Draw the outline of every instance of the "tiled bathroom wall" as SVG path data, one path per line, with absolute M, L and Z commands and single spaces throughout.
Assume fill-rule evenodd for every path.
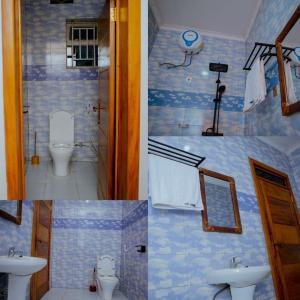
M 149 60 L 149 135 L 199 135 L 212 125 L 217 73 L 209 71 L 209 62 L 229 64 L 228 73 L 221 73 L 221 83 L 226 85 L 226 89 L 221 106 L 220 121 L 220 131 L 228 135 L 243 135 L 243 100 L 245 85 L 245 73 L 242 69 L 245 62 L 245 43 L 241 41 L 204 35 L 203 40 L 204 47 L 200 54 L 194 57 L 192 65 L 186 68 L 169 69 L 159 66 L 159 63 L 168 62 L 179 64 L 184 60 L 184 54 L 177 43 L 181 31 L 160 28 L 154 43 Z
M 52 250 L 51 272 L 52 276 L 52 288 L 84 289 L 88 288 L 91 282 L 93 269 L 96 265 L 96 260 L 97 256 L 106 255 L 110 255 L 116 259 L 116 275 L 120 279 L 119 286 L 120 290 L 131 300 L 137 300 L 147 299 L 147 253 L 138 253 L 136 246 L 142 244 L 147 246 L 147 220 L 148 206 L 147 201 L 55 201 L 53 213 Z
M 237 256 L 241 257 L 245 265 L 254 265 L 267 264 L 268 260 L 266 248 L 258 206 L 249 164 L 248 157 L 254 158 L 289 174 L 291 183 L 300 207 L 299 197 L 296 192 L 296 186 L 292 166 L 287 156 L 257 138 L 237 137 L 217 138 L 181 137 L 167 137 L 158 139 L 181 149 L 189 147 L 191 152 L 206 157 L 202 167 L 233 177 L 235 181 L 243 230 L 243 234 L 211 233 L 202 231 L 201 214 L 194 212 L 172 211 L 153 209 L 149 203 L 149 249 L 149 299 L 176 299 L 203 300 L 212 299 L 218 288 L 208 285 L 205 278 L 207 271 L 228 266 L 230 258 Z M 275 299 L 274 291 L 271 276 L 268 279 L 257 285 L 255 299 Z M 229 293 L 225 293 L 220 299 L 231 299 Z
M 21 225 L 15 224 L 0 217 L 0 255 L 7 255 L 9 247 L 15 247 L 15 249 L 19 251 L 23 251 L 23 255 L 30 256 L 31 254 L 32 227 L 33 206 L 31 201 L 24 201 L 22 209 L 22 221 Z M 7 274 L 0 273 L 0 299 L 3 300 L 7 299 L 6 295 L 8 286 L 8 278 Z M 11 211 L 13 215 L 15 215 L 16 209 L 15 210 L 16 204 L 9 201 L 0 201 L 0 208 L 8 212 Z M 27 290 L 27 299 L 29 300 L 29 284 Z
M 33 207 L 31 201 L 24 201 L 22 211 L 23 209 L 22 216 L 22 224 L 20 225 L 15 224 L 0 217 L 0 234 L 1 238 L 0 249 L 0 255 L 7 255 L 9 247 L 14 247 L 18 250 L 23 251 L 23 255 L 31 255 L 31 248 L 32 226 L 32 211 Z M 2 201 L 0 203 L 0 208 L 7 207 L 3 210 L 8 211 L 8 209 L 13 207 L 11 206 L 17 203 Z M 15 215 L 15 211 L 13 214 Z
M 109 255 L 115 258 L 116 262 L 116 271 L 118 278 L 120 274 L 121 246 L 122 218 L 122 201 L 54 201 L 53 220 L 52 243 L 52 262 L 51 266 L 52 284 L 52 288 L 77 288 L 79 289 L 88 288 L 91 283 L 93 270 L 96 265 L 97 256 Z
M 54 111 L 61 110 L 73 111 L 75 115 L 75 142 L 83 142 L 89 147 L 76 148 L 73 155 L 73 160 L 95 160 L 96 156 L 89 146 L 92 141 L 97 141 L 97 113 L 91 111 L 92 106 L 97 106 L 98 86 L 98 73 L 96 68 L 66 69 L 66 19 L 98 18 L 105 2 L 104 0 L 77 0 L 72 4 L 50 5 L 48 0 L 25 0 L 25 10 L 23 16 L 25 20 L 25 31 L 22 39 L 27 42 L 23 50 L 24 64 L 23 78 L 24 82 L 24 101 L 30 104 L 29 115 L 29 157 L 33 154 L 34 138 L 34 130 L 38 134 L 37 150 L 42 159 L 49 159 L 48 147 L 49 141 L 49 114 Z
M 299 148 L 291 152 L 289 155 L 289 157 L 291 166 L 293 170 L 294 178 L 295 178 L 296 186 L 298 194 L 298 200 L 300 197 L 300 148 Z M 299 201 L 299 208 L 300 206 L 300 199 Z
M 254 110 L 245 114 L 245 135 L 300 135 L 300 124 L 299 120 L 300 112 L 288 117 L 282 116 L 281 109 L 281 97 L 279 87 L 278 88 L 278 95 L 274 98 L 272 90 L 270 90 L 265 101 L 254 108 Z M 251 50 L 255 42 L 274 43 L 277 37 L 299 4 L 299 0 L 263 0 L 258 13 L 247 40 L 247 54 Z
M 121 284 L 121 290 L 126 297 L 131 300 L 146 300 L 148 293 L 148 257 L 147 253 L 141 253 L 137 252 L 138 248 L 135 246 L 142 245 L 148 246 L 148 201 L 129 202 L 123 201 L 123 219 L 121 265 L 121 276 L 120 280 Z

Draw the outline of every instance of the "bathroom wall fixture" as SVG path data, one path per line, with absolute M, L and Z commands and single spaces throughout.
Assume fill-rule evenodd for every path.
M 198 168 L 199 168 L 200 164 L 205 160 L 205 157 L 200 156 L 183 150 L 177 148 L 157 141 L 150 138 L 148 140 L 148 154 L 151 154 L 163 157 L 167 159 L 173 160 L 184 164 Z
M 214 112 L 213 123 L 212 127 L 208 128 L 203 132 L 202 133 L 203 136 L 223 136 L 223 133 L 219 133 L 219 126 L 220 108 L 222 97 L 226 89 L 226 85 L 220 85 L 221 83 L 220 77 L 220 73 L 227 73 L 228 69 L 228 65 L 227 64 L 215 63 L 210 63 L 209 66 L 209 70 L 213 72 L 218 72 L 218 77 L 216 81 L 217 86 L 216 91 L 216 96 L 214 100 L 213 100 L 215 104 L 214 108 Z

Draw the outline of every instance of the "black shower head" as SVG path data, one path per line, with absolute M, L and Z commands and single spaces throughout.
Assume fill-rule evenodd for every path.
M 218 89 L 218 92 L 221 97 L 224 93 L 226 89 L 226 86 L 225 85 L 221 85 Z

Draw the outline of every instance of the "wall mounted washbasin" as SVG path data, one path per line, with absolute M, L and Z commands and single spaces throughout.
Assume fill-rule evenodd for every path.
M 0 256 L 0 273 L 5 273 L 9 274 L 8 295 L 8 300 L 26 300 L 26 290 L 29 283 L 30 277 L 31 279 L 32 274 L 37 272 L 44 268 L 47 264 L 47 260 L 42 258 L 25 256 L 11 256 L 13 257 L 5 256 Z
M 265 279 L 270 273 L 270 267 L 267 265 L 263 266 L 244 267 L 234 268 L 230 268 L 210 271 L 207 275 L 207 280 L 209 284 L 229 284 L 233 300 L 238 300 L 242 299 L 247 300 L 253 300 L 254 291 L 257 283 Z
M 30 275 L 36 272 L 37 272 L 47 265 L 47 260 L 42 258 L 25 256 L 16 256 L 12 257 L 4 256 L 0 256 L 0 273 L 7 273 L 17 275 Z

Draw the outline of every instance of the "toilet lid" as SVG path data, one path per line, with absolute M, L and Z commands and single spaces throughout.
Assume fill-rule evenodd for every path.
M 97 271 L 99 276 L 115 276 L 115 261 L 111 256 L 107 255 L 99 257 L 98 256 L 97 267 Z
M 50 144 L 74 144 L 74 115 L 72 112 L 64 111 L 57 111 L 55 112 L 54 112 L 49 115 L 50 129 Z

